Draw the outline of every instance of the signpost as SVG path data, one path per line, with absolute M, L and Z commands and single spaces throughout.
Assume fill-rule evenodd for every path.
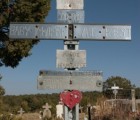
M 131 40 L 131 25 L 106 25 L 100 24 L 102 25 L 92 24 L 84 24 L 84 20 L 85 14 L 83 9 L 84 7 L 84 0 L 56 0 L 57 4 L 57 23 L 49 24 L 43 23 L 45 24 L 39 23 L 10 23 L 10 32 L 9 37 L 12 39 L 45 39 L 60 40 L 64 40 L 64 50 L 57 50 L 56 59 L 56 68 L 63 68 L 67 71 L 41 71 L 38 77 L 37 82 L 38 89 L 63 89 L 65 90 L 62 96 L 66 96 L 67 98 L 63 97 L 64 107 L 64 120 L 79 120 L 79 103 L 81 99 L 77 100 L 78 96 L 77 93 L 80 94 L 80 98 L 83 98 L 79 90 L 94 91 L 102 91 L 103 81 L 102 72 L 98 71 L 78 71 L 79 68 L 86 67 L 86 50 L 79 50 L 79 40 L 91 40 L 106 41 L 110 40 L 117 41 L 127 41 Z M 67 104 L 67 99 L 69 100 Z M 77 90 L 76 92 L 73 90 Z M 76 94 L 76 96 L 72 94 Z

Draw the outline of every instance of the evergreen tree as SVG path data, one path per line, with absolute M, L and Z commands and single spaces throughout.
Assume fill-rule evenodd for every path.
M 5 94 L 5 90 L 0 84 L 0 96 L 4 95 Z M 1 74 L 0 73 L 0 82 L 2 78 Z
M 112 76 L 108 78 L 104 83 L 104 89 L 111 88 L 109 87 L 114 86 L 115 83 L 117 87 L 118 85 L 120 88 L 127 89 L 131 89 L 135 87 L 136 86 L 132 84 L 131 81 L 125 78 L 118 76 L 114 76 L 116 77 Z
M 4 66 L 2 65 L 8 66 L 13 68 L 17 66 L 22 59 L 31 55 L 30 51 L 33 47 L 35 45 L 40 41 L 38 40 L 10 40 L 8 36 L 9 30 L 9 26 L 10 22 L 44 22 L 46 16 L 47 16 L 50 9 L 50 0 L 0 0 L 0 66 Z
M 107 88 L 110 88 L 115 85 L 119 87 L 120 88 L 124 88 L 122 90 L 118 90 L 118 95 L 117 93 L 118 98 L 131 98 L 131 89 L 134 89 L 135 87 L 136 86 L 132 84 L 131 81 L 125 78 L 118 76 L 114 76 L 116 77 L 112 76 L 108 78 L 104 83 L 103 89 L 106 96 L 110 98 L 114 98 L 114 95 L 112 90 Z

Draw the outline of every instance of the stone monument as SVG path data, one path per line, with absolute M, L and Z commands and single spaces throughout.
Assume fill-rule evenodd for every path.
M 43 118 L 48 117 L 46 118 L 51 118 L 51 113 L 50 108 L 53 108 L 47 103 L 43 106 L 41 107 L 44 108 L 43 114 Z

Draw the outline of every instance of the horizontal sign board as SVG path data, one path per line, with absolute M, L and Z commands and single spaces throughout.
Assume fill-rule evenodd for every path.
M 10 33 L 9 37 L 12 39 L 68 39 L 68 25 L 60 24 L 42 24 L 30 23 L 32 24 L 28 23 L 11 23 L 10 26 Z
M 12 39 L 53 39 L 60 40 L 58 39 L 65 40 L 69 40 L 70 35 L 69 30 L 70 32 L 69 25 L 67 24 L 48 24 L 24 23 L 11 23 L 10 26 L 10 32 L 9 37 Z M 102 25 L 84 24 L 75 24 L 74 23 L 72 32 L 73 34 L 72 40 L 111 40 L 130 40 L 131 38 L 131 26 L 127 25 Z
M 43 72 L 45 71 L 40 71 L 40 75 L 38 77 L 37 81 L 38 89 L 42 90 L 45 89 L 63 90 L 75 90 L 92 91 L 102 91 L 103 80 L 102 76 L 102 72 L 98 71 L 66 71 L 49 71 Z
M 84 3 L 83 5 L 83 0 L 57 0 L 57 9 L 83 9 Z
M 131 26 L 127 25 L 101 25 L 85 24 L 74 24 L 74 38 L 72 38 L 76 40 L 76 39 L 80 40 L 79 39 L 83 40 L 81 39 L 96 40 L 130 40 L 131 38 Z
M 56 63 L 56 67 L 59 68 L 79 68 L 86 67 L 86 51 L 84 50 L 57 50 Z
M 84 23 L 84 18 L 85 18 L 84 14 L 84 10 L 57 10 L 57 21 L 60 23 Z

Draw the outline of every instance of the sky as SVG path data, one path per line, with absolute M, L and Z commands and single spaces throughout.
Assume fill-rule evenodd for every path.
M 135 86 L 140 87 L 140 0 L 84 0 L 85 19 L 85 23 L 102 24 L 119 24 L 123 25 L 127 24 L 132 26 L 132 36 L 131 41 L 87 41 L 89 40 L 80 41 L 79 48 L 81 50 L 86 50 L 87 54 L 87 67 L 80 70 L 103 70 L 103 76 L 104 82 L 108 78 L 112 76 L 120 76 L 126 78 L 131 81 L 131 83 L 137 85 Z M 0 67 L 0 74 L 4 77 L 0 82 L 0 84 L 4 87 L 6 91 L 6 95 L 16 95 L 27 94 L 48 93 L 59 92 L 54 90 L 37 90 L 37 76 L 39 75 L 39 71 L 43 69 L 44 70 L 61 70 L 56 68 L 56 50 L 59 49 L 63 50 L 64 46 L 63 44 L 63 40 L 43 40 L 31 50 L 32 55 L 26 58 L 24 58 L 16 68 L 4 67 Z M 56 0 L 52 0 L 51 5 L 51 9 L 46 19 L 46 23 L 56 23 L 57 19 Z

